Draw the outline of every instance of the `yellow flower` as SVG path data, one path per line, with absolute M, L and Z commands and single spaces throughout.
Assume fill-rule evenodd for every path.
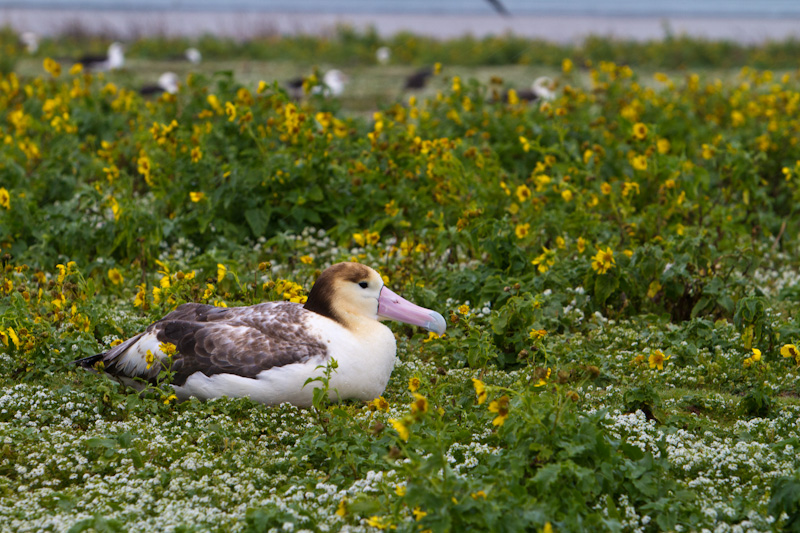
M 781 355 L 785 358 L 794 358 L 800 365 L 800 350 L 793 344 L 787 344 L 782 347 L 780 351 Z
M 8 336 L 13 343 L 17 349 L 19 349 L 20 343 L 20 341 L 14 329 L 10 327 L 9 327 L 6 332 Z
M 552 373 L 552 369 L 548 367 L 543 377 L 540 378 L 536 384 L 535 387 L 541 387 L 547 385 L 548 381 L 550 378 Z
M 648 298 L 655 298 L 662 288 L 662 286 L 658 280 L 654 280 L 654 281 L 650 283 L 648 288 L 647 295 Z
M 471 498 L 476 499 L 481 498 L 486 499 L 486 494 L 483 490 L 479 490 L 479 491 L 471 493 Z
M 367 521 L 367 525 L 383 530 L 390 526 L 390 522 L 378 516 L 373 515 Z
M 311 256 L 307 255 L 303 255 L 302 257 L 301 255 L 300 261 L 304 264 L 311 264 L 313 263 L 313 259 Z
M 529 152 L 531 148 L 531 146 L 529 140 L 525 137 L 520 135 L 519 140 L 523 149 L 525 152 Z
M 634 169 L 643 171 L 648 169 L 648 163 L 646 155 L 637 155 L 632 158 L 631 163 Z
M 190 154 L 192 163 L 198 163 L 201 159 L 203 154 L 200 148 L 196 146 L 197 147 L 193 147 Z
M 663 138 L 658 139 L 656 144 L 658 153 L 663 155 L 669 153 L 671 146 L 670 140 Z
M 470 313 L 470 309 L 468 305 L 464 304 L 463 304 L 459 306 L 458 311 L 461 315 L 466 315 Z
M 715 150 L 713 146 L 706 144 L 702 144 L 702 154 L 703 159 L 708 160 L 712 158 L 713 158 Z
M 384 205 L 384 209 L 386 214 L 389 216 L 393 217 L 397 215 L 399 213 L 399 209 L 396 205 L 396 201 L 393 199 L 388 203 Z
M 585 165 L 588 165 L 591 159 L 594 155 L 593 151 L 589 149 L 588 149 L 584 151 L 583 156 L 583 161 Z
M 527 201 L 531 196 L 531 190 L 524 184 L 517 186 L 515 193 L 520 203 Z
M 542 532 L 543 533 L 553 533 L 553 528 L 550 522 L 548 520 L 544 526 Z
M 445 336 L 445 334 L 440 335 L 435 332 L 429 332 L 427 339 L 423 339 L 423 343 L 427 343 L 436 340 Z
M 638 140 L 642 140 L 646 139 L 648 132 L 647 126 L 643 123 L 640 122 L 633 125 L 633 136 Z
M 108 276 L 110 280 L 114 285 L 118 285 L 124 281 L 124 279 L 119 270 L 115 268 L 113 268 L 108 271 Z
M 345 516 L 347 511 L 346 508 L 346 498 L 342 498 L 338 505 L 336 512 L 336 515 L 343 517 Z
M 405 496 L 405 495 L 407 491 L 406 485 L 397 485 L 395 491 L 396 494 L 401 497 Z
M 408 387 L 411 392 L 416 392 L 419 388 L 421 384 L 420 379 L 417 377 L 413 377 L 409 379 L 409 383 Z
M 117 200 L 112 195 L 108 200 L 111 207 L 112 213 L 115 221 L 118 221 L 121 213 L 121 209 Z
M 640 193 L 640 188 L 639 183 L 635 182 L 625 182 L 623 185 L 623 189 L 622 193 L 623 197 L 627 197 L 630 193 L 632 195 Z
M 421 395 L 417 393 L 414 393 L 414 400 L 411 405 L 411 409 L 413 414 L 421 413 L 423 414 L 428 412 L 429 408 L 429 403 L 426 397 Z
M 151 162 L 148 156 L 143 152 L 142 152 L 137 160 L 138 170 L 139 174 L 143 175 L 148 185 L 152 185 L 151 178 Z
M 649 366 L 652 369 L 656 368 L 659 370 L 663 370 L 664 364 L 665 361 L 669 360 L 671 356 L 666 355 L 660 350 L 654 350 L 648 358 Z
M 472 380 L 474 388 L 476 393 L 477 399 L 479 405 L 484 403 L 487 398 L 487 392 L 485 386 L 483 382 L 477 379 L 473 378 Z
M 400 437 L 403 441 L 408 441 L 410 434 L 408 427 L 401 421 L 396 419 L 389 419 L 388 421 L 397 432 Z
M 543 339 L 547 334 L 547 331 L 543 329 L 537 329 L 533 328 L 529 333 L 529 337 L 533 340 L 535 341 Z
M 543 251 L 544 252 L 530 262 L 534 265 L 537 266 L 537 270 L 541 273 L 545 273 L 555 262 L 555 251 L 542 246 Z
M 228 101 L 225 104 L 225 112 L 228 117 L 228 122 L 233 122 L 237 115 L 236 105 Z
M 497 400 L 490 402 L 488 409 L 489 411 L 497 414 L 498 416 L 493 419 L 492 424 L 496 426 L 502 426 L 508 417 L 509 410 L 508 405 L 510 398 L 506 395 L 504 395 Z
M 225 277 L 227 272 L 227 268 L 222 264 L 221 263 L 217 265 L 217 282 L 221 282 Z
M 146 369 L 150 369 L 154 362 L 155 357 L 152 351 L 148 349 L 146 352 L 146 360 L 147 364 Z
M 195 192 L 193 191 L 189 193 L 190 196 L 190 200 L 195 203 L 197 203 L 203 200 L 206 196 L 204 192 Z
M 586 241 L 583 237 L 579 237 L 577 240 L 576 246 L 579 253 L 583 253 L 585 249 L 586 245 Z
M 48 57 L 44 59 L 43 64 L 44 70 L 50 74 L 54 77 L 60 76 L 61 72 L 61 68 L 60 64 L 51 58 Z
M 601 184 L 601 191 L 603 195 L 609 195 L 612 191 L 612 187 L 609 183 L 605 182 Z
M 428 513 L 424 511 L 421 510 L 420 507 L 415 507 L 412 512 L 416 521 L 418 521 L 425 517 Z
M 223 109 L 221 105 L 217 96 L 213 94 L 207 95 L 207 101 L 212 108 L 219 114 L 223 114 Z
M 389 403 L 383 396 L 379 396 L 381 397 L 376 398 L 369 403 L 377 410 L 380 411 L 387 411 L 389 407 Z
M 572 71 L 573 67 L 573 63 L 571 59 L 565 57 L 562 61 L 562 69 L 563 73 L 568 74 Z
M 561 195 L 565 202 L 570 202 L 573 198 L 573 194 L 571 190 L 567 189 L 566 189 L 561 192 Z
M 173 357 L 177 351 L 177 347 L 175 344 L 168 342 L 164 342 L 159 344 L 159 348 L 166 357 Z
M 57 278 L 57 282 L 60 284 L 63 283 L 67 273 L 67 271 L 66 267 L 62 264 L 59 264 L 55 266 L 58 269 L 59 273 Z
M 613 256 L 613 252 L 609 246 L 605 250 L 599 249 L 596 255 L 592 259 L 592 268 L 601 275 L 605 274 L 610 270 L 615 267 L 615 261 Z
M 10 211 L 10 195 L 7 189 L 3 187 L 0 187 L 0 206 Z
M 518 224 L 515 229 L 515 233 L 518 239 L 522 239 L 529 234 L 530 226 L 529 222 L 524 224 Z
M 507 99 L 509 104 L 512 105 L 517 105 L 519 102 L 519 98 L 517 93 L 515 89 L 510 89 L 507 94 Z
M 756 348 L 752 348 L 753 355 L 750 357 L 754 360 L 753 361 L 757 362 L 761 360 L 761 358 L 762 354 L 760 350 Z

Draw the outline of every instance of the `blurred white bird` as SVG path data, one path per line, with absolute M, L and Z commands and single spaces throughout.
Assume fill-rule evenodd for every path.
M 107 55 L 85 55 L 76 61 L 82 64 L 88 71 L 108 71 L 120 69 L 124 66 L 124 49 L 122 44 L 118 42 L 114 42 L 109 47 Z

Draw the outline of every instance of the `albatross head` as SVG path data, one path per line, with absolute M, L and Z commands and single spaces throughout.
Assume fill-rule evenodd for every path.
M 311 291 L 304 307 L 308 310 L 321 314 L 348 326 L 356 320 L 366 318 L 377 320 L 390 319 L 421 327 L 441 335 L 445 332 L 446 322 L 440 313 L 416 305 L 404 299 L 386 287 L 380 275 L 370 267 L 357 263 L 338 263 L 323 271 Z

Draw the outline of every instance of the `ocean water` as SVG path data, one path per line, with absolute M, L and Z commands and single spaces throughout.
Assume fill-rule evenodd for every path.
M 285 0 L 0 0 L 0 8 L 62 10 L 193 11 L 238 12 L 244 11 L 255 12 L 353 14 L 491 15 L 496 12 L 488 0 L 293 0 L 289 3 Z M 787 17 L 800 18 L 800 1 L 795 0 L 542 0 L 499 0 L 513 16 L 552 15 L 669 17 L 761 17 L 776 18 Z

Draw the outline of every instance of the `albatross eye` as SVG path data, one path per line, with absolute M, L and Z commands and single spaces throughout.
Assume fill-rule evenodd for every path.
M 365 281 L 361 281 L 363 282 L 359 282 L 358 284 L 361 288 L 366 289 L 368 287 L 368 283 Z

